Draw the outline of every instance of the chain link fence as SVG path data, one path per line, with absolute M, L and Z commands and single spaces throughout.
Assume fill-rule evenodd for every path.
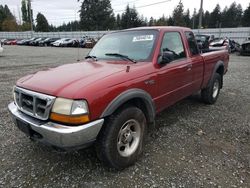
M 98 38 L 102 36 L 107 33 L 111 32 L 113 31 L 94 31 L 86 32 L 82 31 L 76 32 L 33 32 L 33 33 L 29 31 L 30 32 L 0 32 L 0 39 L 26 39 L 34 37 L 40 37 L 61 38 L 73 38 L 78 39 L 84 37 L 82 36 L 87 36 L 95 38 Z M 248 36 L 250 36 L 250 27 L 242 27 L 240 28 L 225 28 L 205 29 L 200 29 L 194 30 L 192 31 L 196 34 L 208 34 L 213 35 L 216 37 L 227 37 L 241 44 L 247 37 Z

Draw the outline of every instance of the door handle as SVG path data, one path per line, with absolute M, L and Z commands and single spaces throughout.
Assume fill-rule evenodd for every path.
M 190 64 L 185 67 L 187 67 L 187 71 L 191 71 L 192 69 L 192 64 Z

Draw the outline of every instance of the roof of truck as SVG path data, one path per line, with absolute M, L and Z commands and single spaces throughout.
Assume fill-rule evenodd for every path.
M 185 27 L 169 26 L 149 26 L 147 27 L 139 27 L 128 29 L 126 30 L 147 30 L 151 29 L 160 30 L 176 30 L 189 31 L 192 29 Z

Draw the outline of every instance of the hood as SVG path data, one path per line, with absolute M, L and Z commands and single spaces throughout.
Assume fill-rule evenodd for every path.
M 91 84 L 99 80 L 101 80 L 119 72 L 126 71 L 126 66 L 120 64 L 116 64 L 112 63 L 112 64 L 102 61 L 98 62 L 85 62 L 65 65 L 50 69 L 42 71 L 36 73 L 22 78 L 17 82 L 17 86 L 34 91 L 54 96 L 58 96 L 71 98 L 74 96 L 62 96 L 63 90 L 70 91 L 76 91 L 80 87 L 86 87 Z

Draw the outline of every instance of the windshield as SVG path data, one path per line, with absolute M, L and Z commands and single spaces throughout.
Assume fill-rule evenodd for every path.
M 117 56 L 110 56 L 106 54 L 121 54 L 130 58 L 137 61 L 144 61 L 148 60 L 151 56 L 154 46 L 158 32 L 155 30 L 142 30 L 140 31 L 127 31 L 115 33 L 110 34 L 103 36 L 90 53 L 89 55 L 92 56 L 96 57 L 99 59 L 122 59 L 121 57 Z

